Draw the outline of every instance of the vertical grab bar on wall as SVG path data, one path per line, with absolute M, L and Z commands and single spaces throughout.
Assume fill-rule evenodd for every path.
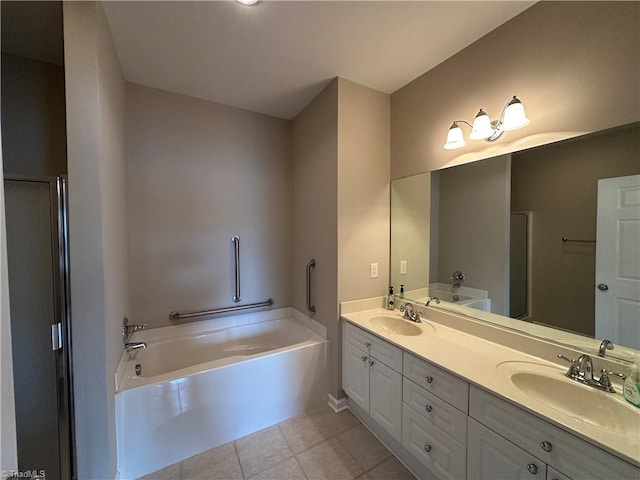
M 240 238 L 238 235 L 234 235 L 231 239 L 234 245 L 235 269 L 235 294 L 233 297 L 234 302 L 241 302 L 240 279 Z
M 313 305 L 311 305 L 311 270 L 315 268 L 316 264 L 315 259 L 311 259 L 308 263 L 306 267 L 306 296 L 307 310 L 313 314 L 317 313 L 316 312 L 316 307 Z

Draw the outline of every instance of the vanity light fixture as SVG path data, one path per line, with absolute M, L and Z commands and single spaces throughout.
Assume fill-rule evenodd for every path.
M 257 0 L 235 0 L 242 5 L 251 6 L 257 3 L 259 1 Z
M 468 138 L 475 140 L 485 140 L 491 142 L 496 140 L 506 131 L 512 131 L 527 126 L 530 122 L 526 115 L 521 101 L 514 95 L 505 105 L 498 120 L 492 121 L 486 112 L 481 107 L 472 124 L 463 120 L 457 120 L 453 122 L 447 135 L 447 139 L 444 145 L 444 149 L 456 149 L 464 147 L 466 143 L 461 129 L 458 123 L 463 123 L 472 128 Z

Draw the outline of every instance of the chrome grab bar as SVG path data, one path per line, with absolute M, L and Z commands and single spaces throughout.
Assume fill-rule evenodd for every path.
M 317 313 L 316 312 L 316 307 L 313 305 L 311 305 L 311 270 L 316 268 L 316 264 L 315 259 L 311 259 L 308 263 L 306 267 L 306 298 L 307 310 L 313 314 Z
M 218 314 L 232 312 L 242 310 L 262 307 L 267 306 L 271 306 L 274 304 L 274 300 L 270 297 L 268 300 L 261 302 L 243 305 L 237 305 L 213 309 L 205 311 L 197 311 L 184 313 L 180 313 L 175 311 L 169 314 L 169 319 L 173 321 L 183 320 L 196 318 Z
M 566 237 L 562 237 L 562 242 L 564 243 L 568 242 L 577 243 L 596 243 L 596 240 L 592 240 L 574 239 L 570 239 Z
M 235 270 L 235 294 L 233 297 L 234 302 L 241 302 L 240 281 L 240 238 L 238 235 L 234 235 L 231 240 L 234 244 Z

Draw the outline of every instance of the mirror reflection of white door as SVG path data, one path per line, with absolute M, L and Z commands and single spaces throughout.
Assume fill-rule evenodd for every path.
M 614 343 L 638 349 L 640 345 L 640 174 L 606 179 L 598 180 L 595 298 L 595 334 L 598 339 L 609 339 Z

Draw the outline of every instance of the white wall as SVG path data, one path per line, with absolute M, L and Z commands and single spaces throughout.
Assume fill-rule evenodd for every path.
M 91 2 L 68 2 L 63 4 L 65 48 L 70 235 L 71 310 L 73 330 L 73 359 L 77 468 L 78 478 L 114 478 L 116 469 L 114 398 L 114 373 L 122 348 L 120 333 L 122 319 L 128 310 L 128 291 L 126 271 L 127 238 L 124 196 L 125 174 L 124 143 L 124 81 L 101 5 Z
M 171 311 L 207 310 L 212 308 L 234 305 L 234 264 L 232 235 L 240 235 L 241 292 L 243 304 L 274 298 L 276 307 L 291 306 L 292 214 L 292 183 L 289 121 L 207 101 L 127 83 L 127 112 L 126 116 L 128 177 L 126 196 L 130 245 L 128 261 L 132 308 L 129 320 L 155 327 L 169 324 L 168 315 Z

